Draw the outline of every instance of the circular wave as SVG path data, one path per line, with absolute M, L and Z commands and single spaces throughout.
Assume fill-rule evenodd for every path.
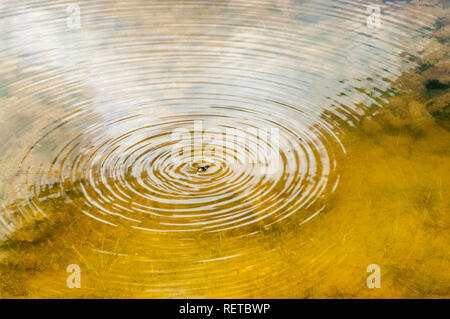
M 375 30 L 366 23 L 370 9 L 365 2 L 341 2 L 331 5 L 325 1 L 297 4 L 288 2 L 281 4 L 257 2 L 217 4 L 206 7 L 201 1 L 139 4 L 140 12 L 120 3 L 80 4 L 63 15 L 51 5 L 34 6 L 3 9 L 10 33 L 0 54 L 5 58 L 3 77 L 9 96 L 27 97 L 10 104 L 17 107 L 6 116 L 17 116 L 16 136 L 28 150 L 17 149 L 14 141 L 5 138 L 3 147 L 19 163 L 19 168 L 4 168 L 9 172 L 16 170 L 15 178 L 26 172 L 33 173 L 17 180 L 26 185 L 42 185 L 70 180 L 74 202 L 81 212 L 99 221 L 113 225 L 123 224 L 134 229 L 161 232 L 221 231 L 256 225 L 266 226 L 296 213 L 303 220 L 309 220 L 323 205 L 313 205 L 326 191 L 336 188 L 336 153 L 344 150 L 339 140 L 339 125 L 352 124 L 365 113 L 360 104 L 379 105 L 381 98 L 370 92 L 370 85 L 356 84 L 355 80 L 370 75 L 378 91 L 389 85 L 388 77 L 396 74 L 409 59 L 397 56 L 406 40 L 405 34 L 423 35 L 428 17 L 424 15 L 414 28 L 406 24 L 398 4 L 390 4 L 383 19 L 383 29 Z M 18 15 L 27 22 L 27 30 L 19 29 Z M 46 34 L 41 44 L 29 42 L 42 33 Z M 176 147 L 188 147 L 183 154 L 173 154 Z M 78 14 L 81 22 L 74 26 L 71 14 Z M 344 33 L 336 34 L 335 25 L 343 25 Z M 414 10 L 402 10 L 403 15 L 415 15 Z M 267 23 L 257 19 L 258 14 L 268 17 Z M 19 47 L 26 55 L 14 55 Z M 27 113 L 37 117 L 23 120 Z M 185 18 L 178 16 L 180 12 L 188 12 Z M 28 134 L 29 124 L 36 128 Z M 155 20 L 145 19 L 151 13 Z M 340 45 L 331 44 L 337 38 Z
M 250 112 L 246 109 L 228 106 L 210 107 L 209 112 L 196 115 L 179 113 L 175 116 L 156 117 L 144 125 L 142 117 L 137 115 L 88 129 L 64 146 L 53 161 L 52 170 L 59 172 L 62 180 L 71 179 L 76 186 L 77 192 L 72 192 L 70 196 L 82 212 L 100 221 L 115 225 L 122 223 L 139 230 L 168 232 L 173 231 L 222 231 L 255 224 L 267 226 L 296 212 L 300 214 L 320 197 L 329 184 L 328 177 L 334 175 L 334 155 L 329 152 L 328 137 L 317 129 L 299 125 L 299 121 L 285 121 L 286 110 L 266 102 L 265 107 L 272 109 L 272 114 Z M 105 135 L 105 131 L 114 131 L 117 135 L 109 134 Z

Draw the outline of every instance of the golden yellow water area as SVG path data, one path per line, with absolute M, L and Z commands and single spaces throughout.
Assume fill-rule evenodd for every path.
M 51 217 L 50 221 L 32 225 L 17 233 L 3 250 L 8 254 L 7 263 L 2 264 L 2 288 L 4 297 L 194 297 L 347 298 L 396 298 L 449 297 L 449 201 L 450 133 L 429 119 L 410 115 L 406 126 L 399 128 L 385 127 L 378 117 L 344 133 L 343 141 L 347 147 L 347 154 L 340 169 L 341 176 L 339 186 L 333 194 L 328 194 L 328 207 L 312 220 L 304 224 L 294 215 L 287 223 L 278 223 L 251 236 L 240 237 L 202 233 L 187 238 L 183 236 L 131 231 L 127 228 L 96 224 L 88 217 L 77 212 L 76 207 L 59 198 L 40 201 L 39 206 Z M 66 287 L 67 265 L 76 263 L 82 267 L 82 289 L 70 289 Z M 368 289 L 366 285 L 366 266 L 377 263 L 382 269 L 382 283 L 380 289 Z M 409 107 L 420 107 L 420 103 L 412 100 Z

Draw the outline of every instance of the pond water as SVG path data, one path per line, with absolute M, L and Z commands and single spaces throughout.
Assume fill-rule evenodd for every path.
M 449 297 L 449 152 L 450 140 L 448 116 L 448 5 L 446 1 L 329 1 L 325 0 L 239 1 L 174 0 L 162 1 L 51 1 L 0 1 L 0 177 L 0 292 L 4 298 L 39 297 L 173 298 L 178 297 L 284 298 Z M 367 288 L 367 265 L 378 264 L 382 272 L 382 288 Z M 81 289 L 67 288 L 67 267 L 73 264 L 81 266 Z

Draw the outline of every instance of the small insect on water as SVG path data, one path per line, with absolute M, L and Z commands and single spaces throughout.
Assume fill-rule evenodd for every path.
M 206 165 L 198 167 L 197 172 L 204 172 L 211 166 L 209 165 Z

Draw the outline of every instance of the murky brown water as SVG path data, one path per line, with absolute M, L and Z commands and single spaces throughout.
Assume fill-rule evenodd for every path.
M 416 67 L 433 64 L 430 72 L 448 60 L 448 43 L 436 40 L 439 21 L 446 17 L 445 2 L 410 3 L 394 1 L 374 4 L 381 8 L 380 25 L 372 1 L 304 1 L 45 1 L 0 3 L 0 95 L 1 149 L 0 284 L 3 297 L 323 297 L 448 297 L 449 153 L 450 138 L 440 105 L 448 100 L 448 87 L 422 91 L 414 88 L 421 83 Z M 367 289 L 365 268 L 374 263 L 382 268 L 382 289 Z M 82 270 L 80 290 L 66 287 L 67 265 L 78 264 Z

